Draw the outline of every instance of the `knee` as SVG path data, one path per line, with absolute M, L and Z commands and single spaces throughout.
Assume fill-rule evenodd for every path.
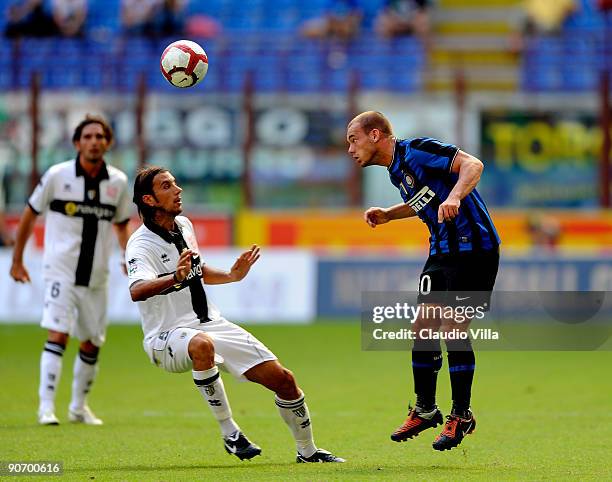
M 100 348 L 92 343 L 91 341 L 85 341 L 80 344 L 80 352 L 84 353 L 90 356 L 95 357 L 97 358 Z
M 301 394 L 294 376 L 291 371 L 283 367 L 282 366 L 275 378 L 275 392 L 282 398 L 286 400 L 293 400 L 299 398 Z
M 202 333 L 200 333 L 192 338 L 189 343 L 188 350 L 192 361 L 211 362 L 214 358 L 214 345 L 212 339 L 208 336 Z
M 53 343 L 59 344 L 65 346 L 67 345 L 68 339 L 69 338 L 68 334 L 54 331 L 53 330 L 49 330 L 48 332 L 48 336 L 47 341 Z

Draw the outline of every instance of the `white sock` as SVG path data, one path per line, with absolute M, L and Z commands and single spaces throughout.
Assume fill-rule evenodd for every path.
M 310 457 L 318 450 L 314 443 L 309 411 L 304 399 L 304 393 L 299 399 L 290 401 L 281 399 L 276 395 L 275 402 L 281 416 L 291 431 L 295 439 L 298 452 L 305 457 Z
M 97 354 L 93 356 L 86 354 L 80 350 L 75 359 L 73 371 L 72 396 L 70 404 L 70 411 L 81 412 L 85 405 L 87 395 L 96 376 L 98 367 L 97 362 Z
M 200 371 L 192 370 L 194 382 L 202 395 L 206 399 L 213 414 L 219 423 L 224 439 L 240 430 L 239 426 L 235 422 L 232 417 L 232 412 L 225 391 L 223 382 L 219 374 L 218 368 L 215 366 L 207 370 Z
M 39 402 L 39 411 L 55 411 L 55 398 L 61 375 L 62 363 L 62 357 L 66 346 L 57 343 L 46 341 L 41 357 L 40 362 Z

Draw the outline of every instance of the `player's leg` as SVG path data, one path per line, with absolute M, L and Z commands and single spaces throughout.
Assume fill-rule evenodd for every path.
M 201 332 L 191 338 L 188 344 L 188 352 L 193 364 L 193 381 L 209 406 L 220 427 L 224 441 L 224 445 L 227 452 L 235 455 L 242 460 L 253 458 L 261 453 L 261 448 L 249 441 L 233 419 L 232 412 L 219 370 L 215 363 L 215 351 L 214 342 L 211 337 Z
M 41 355 L 40 364 L 39 399 L 38 419 L 40 424 L 45 425 L 58 425 L 59 421 L 55 414 L 55 400 L 58 386 L 60 381 L 63 355 L 69 338 L 68 334 L 50 330 L 48 330 L 48 336 Z
M 446 331 L 456 330 L 466 332 L 466 337 L 446 340 L 453 404 L 444 429 L 433 443 L 433 448 L 437 450 L 448 450 L 460 444 L 465 435 L 472 433 L 476 426 L 476 420 L 470 408 L 472 387 L 476 365 L 476 360 L 469 333 L 469 324 L 471 320 L 460 320 L 442 328 Z M 459 257 L 456 263 L 457 270 L 450 287 L 453 293 L 455 301 L 469 300 L 467 306 L 484 308 L 486 312 L 490 307 L 490 295 L 495 283 L 499 262 L 499 253 L 495 251 L 490 253 L 468 254 Z
M 270 360 L 259 363 L 243 373 L 248 380 L 261 384 L 276 394 L 275 403 L 282 418 L 289 428 L 295 440 L 297 449 L 297 462 L 344 462 L 345 460 L 336 456 L 325 450 L 317 448 L 314 441 L 310 413 L 303 393 L 298 386 L 292 372 L 284 367 L 276 360 Z
M 41 355 L 40 364 L 39 398 L 38 419 L 41 425 L 57 425 L 59 421 L 55 415 L 55 399 L 61 375 L 63 356 L 69 338 L 69 334 L 76 321 L 76 313 L 74 305 L 74 299 L 71 286 L 57 280 L 45 280 L 45 293 L 43 314 L 40 326 L 48 330 L 48 337 Z
M 73 369 L 72 393 L 68 416 L 70 422 L 75 423 L 83 423 L 89 425 L 102 425 L 103 421 L 92 412 L 87 403 L 87 397 L 95 380 L 98 370 L 98 357 L 100 348 L 88 340 L 79 344 L 79 352 L 75 358 Z
M 214 343 L 211 337 L 199 329 L 184 327 L 179 327 L 172 330 L 162 332 L 155 338 L 145 343 L 145 349 L 154 364 L 172 373 L 183 373 L 191 370 L 193 379 L 196 387 L 206 402 L 215 418 L 218 422 L 223 436 L 225 449 L 242 460 L 251 458 L 261 453 L 261 449 L 247 439 L 233 419 L 231 409 L 219 371 L 216 365 L 216 356 Z
M 87 402 L 87 397 L 91 390 L 97 376 L 99 369 L 98 361 L 100 349 L 105 342 L 107 325 L 106 309 L 107 305 L 107 292 L 105 287 L 97 288 L 75 287 L 74 291 L 77 302 L 78 316 L 74 331 L 74 335 L 80 340 L 79 351 L 75 357 L 73 368 L 72 394 L 68 412 L 68 420 L 73 423 L 83 423 L 89 425 L 102 425 L 103 421 L 94 414 Z
M 407 441 L 427 429 L 436 427 L 443 422 L 443 416 L 436 403 L 437 376 L 442 364 L 442 355 L 439 340 L 419 336 L 425 329 L 427 333 L 437 332 L 440 325 L 439 320 L 432 316 L 422 316 L 414 322 L 413 329 L 416 336 L 412 350 L 412 369 L 416 402 L 414 407 L 409 407 L 409 412 L 405 422 L 391 434 L 391 440 L 398 442 Z M 422 304 L 422 309 L 429 307 L 433 308 L 437 306 L 432 304 Z M 435 315 L 435 310 L 430 311 Z
M 435 427 L 443 422 L 443 416 L 436 404 L 437 377 L 442 364 L 442 355 L 439 340 L 431 338 L 428 334 L 437 332 L 440 326 L 440 320 L 436 312 L 440 300 L 439 295 L 447 290 L 446 274 L 444 268 L 435 257 L 429 257 L 420 277 L 418 302 L 422 313 L 411 328 L 416 335 L 412 350 L 412 370 L 416 403 L 414 408 L 410 407 L 406 421 L 391 434 L 392 441 L 401 442 L 410 439 L 427 429 Z M 425 336 L 420 335 L 425 332 Z
M 452 392 L 452 405 L 451 414 L 467 418 L 469 413 L 472 386 L 476 362 L 474 351 L 472 345 L 471 338 L 459 340 L 446 340 L 448 355 L 449 372 Z
M 214 344 L 212 339 L 204 333 L 199 333 L 191 339 L 188 345 L 188 352 L 193 364 L 193 368 L 192 372 L 194 383 L 208 404 L 214 416 L 219 423 L 223 437 L 229 437 L 239 431 L 239 427 L 232 418 L 232 412 L 219 371 L 214 360 Z
M 471 391 L 475 368 L 475 356 L 469 336 L 469 320 L 461 323 L 447 325 L 442 329 L 448 332 L 452 330 L 465 332 L 467 337 L 458 339 L 446 340 L 452 396 L 452 408 L 441 434 L 437 436 L 432 445 L 435 450 L 448 450 L 459 445 L 465 436 L 472 433 L 476 426 L 476 421 L 470 409 Z

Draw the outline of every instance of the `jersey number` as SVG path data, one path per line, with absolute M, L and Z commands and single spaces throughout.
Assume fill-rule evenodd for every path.
M 421 277 L 420 283 L 419 290 L 422 295 L 428 295 L 431 291 L 431 278 L 429 274 L 426 274 Z
M 60 292 L 60 283 L 58 282 L 54 282 L 51 287 L 51 291 L 50 294 L 52 298 L 56 298 L 59 296 Z

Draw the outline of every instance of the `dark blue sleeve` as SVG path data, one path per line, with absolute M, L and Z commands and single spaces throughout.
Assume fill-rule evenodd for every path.
M 411 158 L 419 165 L 423 167 L 427 167 L 441 170 L 445 172 L 450 172 L 452 162 L 459 149 L 455 145 L 443 143 L 433 138 L 422 137 L 414 139 L 410 142 L 410 150 Z

